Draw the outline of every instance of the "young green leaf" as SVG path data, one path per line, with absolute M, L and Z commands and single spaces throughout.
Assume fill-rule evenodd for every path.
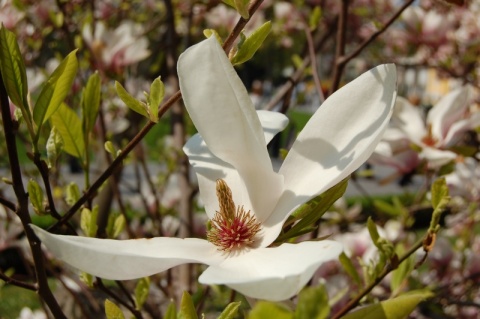
M 82 282 L 86 284 L 89 288 L 93 288 L 94 286 L 93 277 L 92 275 L 85 272 L 80 272 L 80 276 L 79 277 Z
M 74 50 L 63 60 L 50 76 L 49 78 L 43 87 L 33 110 L 33 118 L 38 127 L 37 134 L 37 140 L 40 133 L 40 129 L 44 122 L 49 119 L 52 114 L 57 110 L 65 99 L 70 90 L 77 72 L 78 66 L 78 62 L 76 56 L 76 50 Z
M 244 19 L 248 19 L 249 17 L 248 6 L 250 1 L 248 0 L 233 0 L 233 2 L 235 6 L 236 9 L 239 13 Z
M 115 85 L 117 93 L 120 98 L 127 106 L 128 107 L 135 112 L 140 114 L 146 117 L 146 118 L 150 118 L 149 114 L 148 113 L 148 109 L 146 104 L 139 101 L 129 94 L 119 82 L 115 82 Z
M 178 319 L 198 319 L 198 317 L 192 300 L 191 297 L 188 292 L 184 291 L 182 297 L 180 306 L 180 310 L 178 314 Z
M 407 318 L 410 313 L 414 310 L 419 303 L 433 296 L 433 292 L 420 290 L 419 291 L 415 291 L 399 296 L 399 297 L 368 306 L 344 316 L 343 319 L 362 319 L 366 318 L 373 319 L 398 319 Z
M 106 141 L 104 145 L 105 150 L 115 158 L 117 156 L 117 152 L 115 148 L 115 147 L 111 141 Z
M 294 319 L 301 319 L 305 318 L 318 319 L 325 319 L 329 316 L 330 310 L 328 294 L 324 286 L 321 285 L 316 287 L 308 287 L 304 289 L 300 292 L 297 307 L 294 314 Z
M 288 231 L 277 238 L 276 242 L 282 242 L 286 240 L 300 235 L 304 229 L 311 227 L 316 223 L 331 206 L 339 198 L 345 193 L 348 183 L 348 179 L 344 179 L 344 180 L 310 201 L 301 207 L 300 208 L 300 213 L 295 216 L 295 219 L 301 219 Z
M 98 228 L 97 224 L 98 206 L 96 206 L 91 210 L 87 208 L 83 208 L 81 214 L 81 228 L 87 237 L 95 237 Z
M 150 279 L 147 277 L 145 277 L 140 279 L 137 283 L 135 290 L 135 300 L 136 310 L 140 310 L 147 299 L 148 297 L 150 285 Z
M 156 78 L 151 85 L 150 90 L 148 101 L 149 112 L 150 116 L 150 120 L 153 122 L 158 122 L 158 109 L 160 104 L 164 97 L 165 90 L 164 85 L 160 78 Z
M 177 315 L 176 306 L 173 300 L 172 300 L 167 308 L 163 317 L 163 319 L 177 319 Z
M 316 6 L 313 11 L 310 15 L 309 22 L 309 27 L 311 31 L 315 30 L 318 26 L 320 22 L 320 20 L 322 16 L 322 11 L 320 6 Z
M 376 224 L 375 224 L 371 218 L 370 216 L 367 221 L 367 228 L 369 232 L 371 238 L 374 244 L 378 247 L 378 242 L 380 238 Z
M 203 32 L 203 33 L 206 38 L 210 38 L 210 36 L 214 35 L 217 39 L 221 46 L 222 45 L 223 47 L 223 41 L 222 39 L 216 30 L 212 29 L 205 29 Z
M 99 108 L 100 104 L 101 94 L 101 80 L 98 72 L 96 72 L 90 76 L 84 89 L 82 95 L 82 99 L 81 103 L 82 107 L 83 123 L 83 129 L 85 134 L 88 134 L 92 130 L 95 123 Z
M 393 295 L 395 295 L 399 292 L 398 290 L 402 288 L 402 284 L 408 277 L 413 270 L 415 265 L 415 256 L 411 256 L 405 260 L 400 264 L 398 268 L 393 271 L 391 275 L 390 287 Z M 398 246 L 397 254 L 402 255 L 405 250 L 402 246 Z
M 248 37 L 244 41 L 239 47 L 237 52 L 231 60 L 232 64 L 235 65 L 241 64 L 247 61 L 252 58 L 255 53 L 261 46 L 268 35 L 271 29 L 271 23 L 269 20 L 265 23 L 256 30 Z
M 124 215 L 120 214 L 109 214 L 109 216 L 106 230 L 108 238 L 113 238 L 111 239 L 118 237 L 119 235 L 123 230 L 125 228 L 126 222 Z
M 105 301 L 105 308 L 106 318 L 109 319 L 125 319 L 124 315 L 120 308 L 112 302 L 107 299 Z
M 31 114 L 29 109 L 27 100 L 28 86 L 25 67 L 15 35 L 2 25 L 0 31 L 0 65 L 2 76 L 8 95 L 13 103 L 21 109 L 24 117 L 27 119 L 27 123 L 31 122 Z
M 220 315 L 217 319 L 231 319 L 235 318 L 238 312 L 238 310 L 241 304 L 241 302 L 233 302 L 227 305 L 227 306 Z
M 45 214 L 44 205 L 43 207 L 44 194 L 42 189 L 36 181 L 32 179 L 30 179 L 27 186 L 28 194 L 33 207 L 36 214 L 40 215 L 44 215 Z
M 80 193 L 79 188 L 77 184 L 73 182 L 72 182 L 66 186 L 66 196 L 65 200 L 68 205 L 72 205 L 76 203 L 79 199 L 80 197 Z
M 53 168 L 51 167 L 55 166 L 57 160 L 63 148 L 64 143 L 62 138 L 60 134 L 57 129 L 53 126 L 46 144 L 47 158 L 48 169 L 49 168 Z
M 343 252 L 339 255 L 339 260 L 347 274 L 359 285 L 362 283 L 361 278 L 350 258 Z
M 274 303 L 272 302 L 260 301 L 253 307 L 252 311 L 248 315 L 247 319 L 263 319 L 267 318 L 284 319 L 294 319 L 294 314 L 290 310 L 279 304 Z
M 64 150 L 71 155 L 78 158 L 82 159 L 85 155 L 85 146 L 83 138 L 83 132 L 80 118 L 78 116 L 73 110 L 66 105 L 67 104 L 62 103 L 55 113 L 52 115 L 50 120 L 52 125 L 56 127 L 62 138 L 64 143 Z

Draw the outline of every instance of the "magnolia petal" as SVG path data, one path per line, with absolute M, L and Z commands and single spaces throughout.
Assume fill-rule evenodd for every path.
M 438 168 L 448 163 L 453 160 L 457 157 L 456 153 L 450 151 L 437 149 L 429 147 L 424 147 L 419 155 L 421 159 L 424 159 L 428 161 L 429 168 L 433 169 Z
M 432 126 L 432 135 L 439 140 L 443 140 L 446 136 L 451 125 L 460 119 L 466 110 L 467 107 L 468 87 L 461 87 L 451 92 L 442 98 L 429 112 L 427 116 L 427 124 Z
M 294 208 L 333 186 L 349 175 L 368 159 L 383 135 L 391 116 L 396 94 L 396 67 L 392 64 L 379 66 L 365 73 L 333 94 L 324 102 L 313 116 L 299 135 L 288 154 L 279 172 L 285 177 L 285 189 L 274 212 L 264 224 L 265 237 L 260 245 L 267 246 L 277 237 L 285 220 Z
M 219 208 L 215 185 L 217 179 L 224 179 L 232 191 L 234 202 L 248 207 L 252 206 L 244 185 L 237 171 L 229 164 L 214 156 L 209 150 L 206 144 L 198 133 L 188 140 L 183 149 L 184 153 L 188 156 L 190 162 L 196 174 L 199 186 L 200 197 L 205 206 L 206 212 L 210 219 L 214 217 L 215 213 Z M 283 114 L 277 112 L 263 111 L 257 111 L 264 133 L 267 145 L 276 134 L 283 130 L 288 124 L 288 118 Z
M 427 131 L 419 107 L 414 106 L 406 99 L 402 97 L 397 97 L 396 99 L 393 116 L 392 117 L 392 125 L 397 128 L 403 132 L 407 135 L 409 139 L 415 143 L 420 144 L 423 137 L 427 135 Z
M 314 273 L 322 263 L 336 259 L 342 250 L 342 245 L 336 241 L 320 241 L 304 242 L 297 244 L 284 244 L 278 247 L 254 249 L 236 256 L 230 256 L 219 264 L 210 266 L 199 278 L 199 283 L 210 284 L 224 284 L 251 298 L 278 301 L 290 298 L 299 292 L 302 287 L 310 280 Z
M 215 37 L 211 37 L 186 50 L 180 57 L 178 63 L 179 84 L 185 104 L 190 116 L 198 131 L 205 141 L 210 151 L 217 157 L 235 167 L 243 181 L 252 205 L 245 209 L 252 209 L 261 220 L 270 214 L 282 190 L 283 181 L 282 177 L 273 171 L 261 125 L 250 98 L 244 86 Z
M 190 238 L 185 239 L 164 237 L 148 239 L 120 240 L 101 239 L 75 236 L 54 235 L 34 225 L 30 225 L 38 237 L 53 255 L 73 267 L 102 278 L 114 280 L 128 280 L 152 275 L 181 264 L 192 263 L 201 263 L 209 265 L 219 264 L 224 258 L 214 245 L 205 240 Z
M 451 125 L 447 134 L 443 142 L 443 147 L 449 147 L 455 144 L 460 139 L 462 134 L 468 130 L 472 130 L 480 126 L 480 113 L 478 112 L 471 115 L 467 118 L 456 122 Z

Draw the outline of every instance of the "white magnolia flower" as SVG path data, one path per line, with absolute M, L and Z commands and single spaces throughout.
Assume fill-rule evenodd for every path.
M 96 22 L 94 32 L 90 24 L 85 25 L 82 31 L 83 38 L 94 54 L 101 68 L 116 71 L 124 67 L 138 62 L 144 59 L 150 55 L 148 48 L 148 39 L 142 35 L 143 31 L 141 26 L 131 21 L 124 21 L 119 27 L 114 30 L 108 29 L 103 22 Z
M 329 97 L 314 115 L 298 137 L 278 173 L 273 170 L 266 146 L 275 134 L 285 128 L 287 121 L 285 116 L 276 112 L 255 111 L 247 91 L 214 36 L 188 49 L 179 59 L 178 70 L 180 85 L 186 107 L 199 133 L 190 139 L 184 149 L 198 177 L 201 198 L 213 226 L 207 235 L 208 241 L 195 238 L 158 238 L 120 241 L 79 237 L 52 235 L 33 226 L 38 236 L 54 255 L 71 265 L 99 277 L 120 280 L 148 276 L 185 263 L 202 263 L 210 266 L 198 277 L 202 284 L 224 284 L 250 297 L 271 300 L 282 300 L 292 297 L 305 285 L 322 263 L 337 258 L 342 249 L 341 244 L 331 241 L 315 241 L 269 247 L 281 232 L 284 221 L 298 206 L 335 185 L 355 170 L 369 157 L 390 119 L 396 94 L 396 74 L 394 65 L 382 65 L 364 74 Z
M 425 121 L 419 108 L 412 105 L 404 98 L 398 97 L 396 102 L 394 115 L 392 121 L 394 125 L 406 134 L 411 141 L 422 148 L 420 157 L 427 160 L 430 167 L 435 168 L 443 165 L 456 158 L 456 154 L 447 149 L 455 144 L 465 131 L 472 129 L 480 124 L 480 113 L 478 112 L 466 117 L 467 109 L 468 106 L 467 101 L 468 89 L 464 87 L 455 90 L 443 97 L 428 113 Z

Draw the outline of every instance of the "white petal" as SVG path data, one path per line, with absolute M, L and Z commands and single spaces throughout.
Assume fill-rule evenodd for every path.
M 392 64 L 379 66 L 365 73 L 330 96 L 313 116 L 299 135 L 279 172 L 285 177 L 285 190 L 274 212 L 264 224 L 265 236 L 261 246 L 267 246 L 274 240 L 280 231 L 283 223 L 294 208 L 333 186 L 349 175 L 363 163 L 367 160 L 380 140 L 389 122 L 396 96 L 396 67 Z
M 164 237 L 160 238 L 125 240 L 116 240 L 102 239 L 74 236 L 55 235 L 47 232 L 36 226 L 30 225 L 38 237 L 55 257 L 74 267 L 91 274 L 102 278 L 114 280 L 128 280 L 152 275 L 161 272 L 178 265 L 189 263 L 217 264 L 224 259 L 215 246 L 205 240 L 190 238 L 185 239 Z
M 445 150 L 441 150 L 429 147 L 424 147 L 419 155 L 421 159 L 424 159 L 428 161 L 429 168 L 438 168 L 443 165 L 444 165 L 453 160 L 458 156 L 453 152 Z
M 418 107 L 414 106 L 406 99 L 401 97 L 397 97 L 395 104 L 393 117 L 392 118 L 392 125 L 397 128 L 404 132 L 414 143 L 420 144 L 423 137 L 427 135 L 427 131 L 425 126 L 425 122 L 421 115 L 421 111 Z
M 477 128 L 480 124 L 480 113 L 476 113 L 472 114 L 467 118 L 456 122 L 451 125 L 445 138 L 442 146 L 449 147 L 457 143 L 462 134 L 467 131 Z
M 451 92 L 442 98 L 429 112 L 427 118 L 427 124 L 430 124 L 432 128 L 432 135 L 442 141 L 446 136 L 449 129 L 452 124 L 461 118 L 465 111 L 467 106 L 468 88 L 466 87 L 462 87 Z
M 178 63 L 179 82 L 185 104 L 190 116 L 198 131 L 205 141 L 210 151 L 218 158 L 234 167 L 241 177 L 249 196 L 252 207 L 244 207 L 253 210 L 259 219 L 263 219 L 270 214 L 282 190 L 283 182 L 281 176 L 274 172 L 266 147 L 266 143 L 260 122 L 246 89 L 214 36 L 188 49 L 180 57 Z M 241 206 L 245 203 L 236 203 Z
M 232 166 L 216 157 L 210 152 L 207 146 L 199 134 L 196 134 L 188 140 L 183 149 L 184 153 L 188 156 L 190 162 L 197 176 L 199 186 L 200 196 L 205 206 L 206 212 L 210 219 L 213 217 L 219 206 L 215 190 L 215 184 L 216 180 L 222 178 L 228 184 L 232 191 L 234 202 L 243 205 L 246 207 L 251 207 L 250 199 L 243 183 L 238 173 Z M 268 144 L 274 136 L 288 125 L 288 118 L 284 115 L 278 112 L 262 111 L 257 111 L 265 136 L 266 143 Z
M 336 259 L 342 250 L 342 244 L 332 241 L 320 241 L 316 242 L 304 242 L 297 244 L 284 244 L 278 247 L 254 249 L 240 255 L 227 258 L 221 264 L 210 266 L 199 278 L 199 282 L 206 284 L 224 284 L 251 298 L 278 301 L 290 298 L 299 292 L 302 287 L 310 280 L 314 273 L 322 263 Z

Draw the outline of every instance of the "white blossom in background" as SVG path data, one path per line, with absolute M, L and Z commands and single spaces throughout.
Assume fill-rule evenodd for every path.
M 115 30 L 108 29 L 103 22 L 96 22 L 94 31 L 91 24 L 86 24 L 81 32 L 85 42 L 94 55 L 99 67 L 104 70 L 109 70 L 117 72 L 126 66 L 137 63 L 150 55 L 148 48 L 148 40 L 143 34 L 143 30 L 142 26 L 131 21 L 123 21 Z
M 369 157 L 382 135 L 390 119 L 396 95 L 396 73 L 394 65 L 382 65 L 365 73 L 330 96 L 312 117 L 295 141 L 278 173 L 273 170 L 266 146 L 273 136 L 285 128 L 289 120 L 282 114 L 264 111 L 255 111 L 245 87 L 215 38 L 212 37 L 184 51 L 178 62 L 178 71 L 183 99 L 190 116 L 199 133 L 188 141 L 184 149 L 197 175 L 201 199 L 213 227 L 207 232 L 207 240 L 192 238 L 181 239 L 164 237 L 123 241 L 70 236 L 54 235 L 32 226 L 41 240 L 56 257 L 77 268 L 102 278 L 124 280 L 148 276 L 184 263 L 201 263 L 209 266 L 199 277 L 199 283 L 212 285 L 223 284 L 249 297 L 276 301 L 291 298 L 308 282 L 322 263 L 336 259 L 342 250 L 342 245 L 334 241 L 307 241 L 295 244 L 286 243 L 275 247 L 270 247 L 280 233 L 285 221 L 297 207 L 325 191 L 347 177 Z
M 455 159 L 457 154 L 447 149 L 455 145 L 466 131 L 473 129 L 480 125 L 480 111 L 469 115 L 468 108 L 468 87 L 462 87 L 451 92 L 439 100 L 430 110 L 427 115 L 426 119 L 424 119 L 421 109 L 412 105 L 404 98 L 398 97 L 396 102 L 394 114 L 392 118 L 392 124 L 406 135 L 410 141 L 421 148 L 420 158 L 427 161 L 430 168 L 437 168 Z

